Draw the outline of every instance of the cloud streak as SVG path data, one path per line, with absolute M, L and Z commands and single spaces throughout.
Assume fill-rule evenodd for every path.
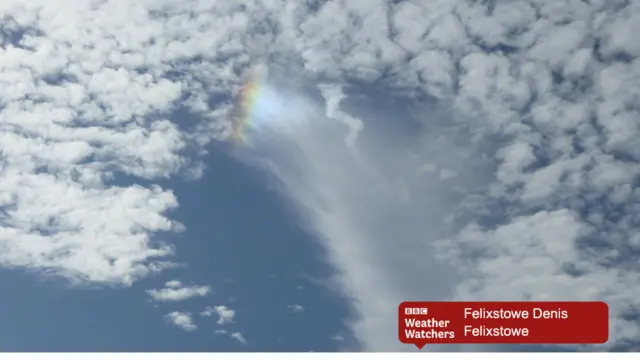
M 247 346 L 248 342 L 241 332 L 234 332 L 230 334 L 230 337 L 236 340 L 242 344 Z
M 244 155 L 248 162 L 263 164 L 281 187 L 282 193 L 290 198 L 300 217 L 330 251 L 330 259 L 342 273 L 337 279 L 340 289 L 354 300 L 358 317 L 353 329 L 369 349 L 402 349 L 395 337 L 395 309 L 400 302 L 409 299 L 443 299 L 452 292 L 457 273 L 455 268 L 438 260 L 432 247 L 445 230 L 446 208 L 452 209 L 449 197 L 455 196 L 439 178 L 422 173 L 421 166 L 430 162 L 434 168 L 453 167 L 461 174 L 469 173 L 473 167 L 461 159 L 456 164 L 438 153 L 445 153 L 454 158 L 463 152 L 445 139 L 414 137 L 404 134 L 383 133 L 373 125 L 362 128 L 359 120 L 345 121 L 337 109 L 342 95 L 338 88 L 324 92 L 329 98 L 327 111 L 305 99 L 282 95 L 289 101 L 286 111 L 264 113 L 256 109 L 258 127 L 249 135 L 252 146 Z
M 344 293 L 352 297 L 359 317 L 350 325 L 365 348 L 377 350 L 396 349 L 392 310 L 399 300 L 441 298 L 468 300 L 485 299 L 500 294 L 508 300 L 546 299 L 595 299 L 610 302 L 612 335 L 606 347 L 616 349 L 637 348 L 640 329 L 635 310 L 637 306 L 639 202 L 638 106 L 638 49 L 620 29 L 622 25 L 640 19 L 640 5 L 633 3 L 567 1 L 502 1 L 479 3 L 460 1 L 421 1 L 349 3 L 330 1 L 296 19 L 294 11 L 275 17 L 286 29 L 276 39 L 295 33 L 305 75 L 350 85 L 350 80 L 382 86 L 391 97 L 415 100 L 431 99 L 435 106 L 421 104 L 415 116 L 423 126 L 416 146 L 411 135 L 395 137 L 376 128 L 375 110 L 366 118 L 353 147 L 346 140 L 350 133 L 338 108 L 340 93 L 324 88 L 327 110 L 292 104 L 288 111 L 297 118 L 295 130 L 264 132 L 260 148 L 273 160 L 267 165 L 309 227 L 329 250 L 333 263 L 343 272 L 339 281 Z M 367 105 L 376 110 L 381 104 L 372 100 Z

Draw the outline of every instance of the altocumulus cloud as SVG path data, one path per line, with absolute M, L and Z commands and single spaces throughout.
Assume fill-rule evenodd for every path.
M 157 240 L 156 233 L 181 230 L 167 215 L 179 203 L 170 190 L 151 185 L 118 185 L 112 180 L 120 173 L 145 182 L 186 173 L 195 178 L 202 172 L 196 157 L 185 155 L 224 135 L 230 104 L 210 104 L 211 96 L 237 94 L 242 70 L 258 62 L 268 65 L 275 78 L 284 69 L 302 82 L 331 84 L 318 90 L 325 96 L 325 106 L 301 100 L 295 109 L 312 118 L 293 131 L 265 133 L 263 146 L 270 151 L 273 174 L 314 233 L 330 251 L 332 261 L 341 272 L 337 285 L 352 298 L 359 316 L 350 324 L 365 349 L 396 350 L 393 315 L 398 300 L 407 298 L 504 299 L 600 299 L 610 302 L 612 324 L 609 348 L 637 347 L 640 330 L 637 319 L 640 239 L 639 142 L 640 46 L 631 38 L 640 25 L 640 3 L 634 1 L 520 0 L 475 3 L 461 0 L 419 1 L 324 1 L 311 6 L 299 1 L 228 1 L 188 0 L 179 4 L 160 0 L 83 2 L 7 0 L 0 4 L 4 18 L 0 56 L 0 250 L 1 266 L 34 269 L 96 284 L 126 284 L 171 266 L 172 247 Z M 339 108 L 344 97 L 339 89 L 352 81 L 386 86 L 390 97 L 415 99 L 426 95 L 438 104 L 419 115 L 425 134 L 387 136 L 366 117 L 349 116 Z M 191 129 L 179 128 L 170 117 L 178 107 L 202 120 Z M 301 148 L 300 157 L 286 158 L 280 150 Z M 423 284 L 401 280 L 409 274 L 420 274 Z M 273 137 L 283 140 L 283 148 L 267 147 Z M 468 141 L 459 144 L 450 134 L 464 134 Z

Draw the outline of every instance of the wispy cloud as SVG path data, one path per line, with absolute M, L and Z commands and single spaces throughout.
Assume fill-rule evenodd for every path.
M 637 241 L 640 164 L 637 96 L 640 72 L 637 65 L 640 50 L 622 28 L 640 20 L 640 4 L 572 1 L 520 1 L 473 3 L 463 1 L 401 2 L 372 1 L 346 9 L 331 0 L 299 21 L 286 18 L 297 38 L 289 38 L 301 51 L 304 70 L 322 74 L 322 79 L 345 83 L 344 76 L 381 87 L 390 98 L 367 99 L 359 110 L 351 104 L 349 112 L 340 110 L 342 101 L 350 100 L 333 85 L 319 89 L 326 99 L 324 111 L 287 93 L 288 109 L 272 116 L 268 131 L 260 130 L 258 145 L 266 164 L 311 230 L 324 242 L 342 276 L 337 280 L 361 316 L 350 324 L 365 347 L 374 350 L 402 349 L 394 339 L 394 310 L 398 302 L 408 299 L 485 299 L 500 294 L 505 299 L 595 299 L 609 301 L 613 327 L 608 347 L 637 345 L 640 328 L 628 304 L 638 304 Z M 411 117 L 419 126 L 401 136 L 396 133 L 408 119 L 396 110 L 383 119 L 383 106 L 409 98 L 415 107 Z M 350 91 L 364 90 L 357 97 L 366 98 L 368 89 L 350 84 Z M 363 20 L 354 25 L 353 17 Z
M 297 304 L 292 304 L 294 305 L 288 305 L 287 307 L 294 313 L 300 313 L 305 311 L 305 307 L 301 305 Z
M 242 334 L 243 333 L 238 332 L 234 332 L 229 335 L 244 345 L 247 345 L 248 343 L 248 342 Z
M 395 336 L 395 309 L 402 300 L 424 298 L 427 293 L 431 299 L 442 299 L 453 292 L 456 269 L 444 263 L 439 263 L 432 247 L 443 232 L 448 203 L 446 187 L 439 185 L 439 180 L 421 174 L 419 168 L 426 162 L 457 167 L 460 174 L 466 175 L 459 182 L 469 179 L 474 167 L 460 160 L 454 164 L 457 148 L 445 139 L 436 139 L 422 144 L 413 139 L 387 133 L 384 139 L 358 133 L 376 133 L 374 126 L 360 128 L 358 119 L 344 121 L 344 116 L 337 120 L 339 101 L 328 101 L 328 111 L 306 99 L 289 95 L 287 111 L 269 115 L 251 135 L 252 149 L 246 155 L 252 163 L 263 161 L 281 186 L 282 191 L 300 211 L 300 217 L 331 251 L 331 260 L 341 271 L 337 281 L 341 289 L 357 302 L 360 317 L 353 329 L 376 349 L 400 349 Z M 341 97 L 338 88 L 324 95 Z M 419 284 L 412 280 L 411 274 L 421 274 Z M 260 109 L 256 109 L 256 116 L 260 116 Z M 401 144 L 413 144 L 406 148 Z M 402 196 L 407 191 L 411 196 Z

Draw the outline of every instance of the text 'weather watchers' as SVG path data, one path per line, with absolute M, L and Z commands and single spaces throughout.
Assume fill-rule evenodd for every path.
M 550 344 L 593 344 L 606 342 L 608 338 L 608 305 L 602 302 L 403 302 L 398 308 L 398 337 L 402 343 L 413 344 L 420 348 L 427 344 L 461 343 Z

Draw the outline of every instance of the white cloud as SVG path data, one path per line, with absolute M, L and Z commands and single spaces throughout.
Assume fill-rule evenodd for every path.
M 178 282 L 171 281 L 164 284 L 168 287 L 161 289 L 151 289 L 146 291 L 155 301 L 166 302 L 175 302 L 184 300 L 195 297 L 203 297 L 207 295 L 211 292 L 211 288 L 208 286 L 189 286 L 179 287 L 182 285 Z
M 382 132 L 375 111 L 381 104 L 372 100 L 366 105 L 374 109 L 362 121 L 356 135 L 339 107 L 348 98 L 334 85 L 320 88 L 327 101 L 325 110 L 291 94 L 276 80 L 272 94 L 281 93 L 288 101 L 287 111 L 270 110 L 256 135 L 254 158 L 263 159 L 310 227 L 320 237 L 343 276 L 337 279 L 362 316 L 351 324 L 356 335 L 368 350 L 403 349 L 394 338 L 394 309 L 400 301 L 411 298 L 448 299 L 481 299 L 492 293 L 512 299 L 602 299 L 610 302 L 615 329 L 608 347 L 622 346 L 639 338 L 640 328 L 627 308 L 637 303 L 637 256 L 628 250 L 640 229 L 637 183 L 640 175 L 638 146 L 640 110 L 637 106 L 640 70 L 636 46 L 620 32 L 621 24 L 639 20 L 640 4 L 570 1 L 468 3 L 464 1 L 405 1 L 392 5 L 380 1 L 343 3 L 331 0 L 309 16 L 282 14 L 280 22 L 301 30 L 297 43 L 305 70 L 344 84 L 344 75 L 369 83 L 375 80 L 389 87 L 385 91 L 396 98 L 421 92 L 442 101 L 418 114 L 427 134 L 400 137 Z M 436 176 L 418 170 L 426 164 L 434 167 Z M 531 269 L 539 269 L 540 274 L 531 279 Z M 533 284 L 526 293 L 522 284 Z M 509 265 L 510 271 L 494 272 Z M 419 275 L 420 285 L 410 280 Z M 346 146 L 345 139 L 358 146 Z
M 193 321 L 190 313 L 174 311 L 166 315 L 164 318 L 172 324 L 183 329 L 184 330 L 189 332 L 197 330 L 197 326 L 195 325 Z
M 229 335 L 244 345 L 247 345 L 248 343 L 244 336 L 239 332 L 234 332 Z
M 297 304 L 292 304 L 294 305 L 288 305 L 288 308 L 294 313 L 300 313 L 305 311 L 305 307 L 301 305 Z
M 166 288 L 180 288 L 182 285 L 180 281 L 176 280 L 173 280 L 166 282 L 165 285 Z
M 230 324 L 234 322 L 235 310 L 229 308 L 223 305 L 217 305 L 217 306 L 205 308 L 200 314 L 202 316 L 209 316 L 207 317 L 213 316 L 217 314 L 218 320 L 216 321 L 218 325 L 223 325 Z
M 0 116 L 0 152 L 2 156 L 0 203 L 2 214 L 0 221 L 0 265 L 7 267 L 27 268 L 57 274 L 79 282 L 130 284 L 137 279 L 173 265 L 164 258 L 172 254 L 172 248 L 157 241 L 156 233 L 176 230 L 181 227 L 166 217 L 168 211 L 177 207 L 178 203 L 172 192 L 153 185 L 131 185 L 116 180 L 115 175 L 137 176 L 151 180 L 172 175 L 189 164 L 180 154 L 187 144 L 185 135 L 167 118 L 186 89 L 182 81 L 163 78 L 164 65 L 176 59 L 175 55 L 146 48 L 145 43 L 156 36 L 169 39 L 156 22 L 146 16 L 145 4 L 121 7 L 116 0 L 96 6 L 61 1 L 37 2 L 23 7 L 19 1 L 4 1 L 0 7 L 7 22 L 2 31 L 3 42 L 0 46 L 0 101 L 3 110 Z
M 149 183 L 188 170 L 196 176 L 202 170 L 183 154 L 190 149 L 200 150 L 209 140 L 223 136 L 231 105 L 207 105 L 212 95 L 235 95 L 241 72 L 254 62 L 267 63 L 274 79 L 285 71 L 291 83 L 356 81 L 386 86 L 388 96 L 403 99 L 423 94 L 441 101 L 421 114 L 427 135 L 388 136 L 371 124 L 373 115 L 361 118 L 338 108 L 350 96 L 325 88 L 327 107 L 299 104 L 290 110 L 319 121 L 274 130 L 262 140 L 282 139 L 282 148 L 273 148 L 272 167 L 292 202 L 299 206 L 343 275 L 339 282 L 363 317 L 351 323 L 354 333 L 368 350 L 406 349 L 395 341 L 393 309 L 405 298 L 482 298 L 491 293 L 517 298 L 526 295 L 518 286 L 527 270 L 547 263 L 542 276 L 527 281 L 550 286 L 529 289 L 531 297 L 607 299 L 611 304 L 613 329 L 609 346 L 620 346 L 640 339 L 640 330 L 631 310 L 638 307 L 637 242 L 640 224 L 638 96 L 640 73 L 639 46 L 631 37 L 640 21 L 640 3 L 612 1 L 491 1 L 326 1 L 314 12 L 300 1 L 212 2 L 192 0 L 178 4 L 149 0 L 134 3 L 112 0 L 97 5 L 62 1 L 2 1 L 0 9 L 8 23 L 2 30 L 22 39 L 18 45 L 3 40 L 0 51 L 0 155 L 0 265 L 57 273 L 77 281 L 126 284 L 170 266 L 171 247 L 157 241 L 157 233 L 181 229 L 166 214 L 179 204 L 170 190 L 151 185 L 128 185 L 139 177 Z M 205 118 L 188 133 L 168 120 L 178 105 Z M 458 144 L 452 126 L 463 126 L 476 145 Z M 494 279 L 494 269 L 508 263 L 512 268 Z M 548 227 L 568 236 L 539 235 Z M 439 237 L 449 239 L 447 246 L 431 247 Z M 538 235 L 509 237 L 515 229 Z M 264 31 L 265 23 L 276 24 L 277 34 Z M 420 273 L 421 285 L 404 278 Z M 369 108 L 377 115 L 380 102 L 370 101 Z M 403 120 L 396 113 L 391 125 Z M 345 137 L 358 147 L 344 145 Z M 426 163 L 434 172 L 422 172 Z M 448 259 L 439 265 L 434 258 Z
M 352 327 L 368 348 L 381 350 L 404 349 L 397 341 L 395 323 L 397 304 L 407 299 L 420 299 L 427 293 L 432 297 L 441 297 L 455 285 L 455 269 L 445 263 L 439 264 L 431 248 L 443 226 L 443 213 L 447 208 L 445 187 L 439 185 L 439 178 L 431 178 L 422 174 L 423 158 L 416 155 L 445 153 L 447 155 L 430 157 L 437 169 L 446 165 L 462 175 L 459 185 L 466 179 L 472 179 L 473 167 L 468 163 L 449 161 L 457 158 L 456 148 L 445 139 L 433 139 L 422 144 L 413 139 L 402 139 L 392 133 L 384 134 L 384 142 L 380 141 L 375 126 L 368 126 L 356 137 L 352 136 L 352 129 L 341 120 L 327 118 L 324 111 L 305 99 L 285 93 L 281 95 L 288 100 L 286 112 L 276 113 L 277 119 L 262 119 L 262 108 L 255 109 L 256 122 L 261 126 L 249 137 L 253 148 L 246 154 L 250 163 L 263 160 L 281 185 L 281 189 L 300 210 L 301 217 L 330 250 L 331 260 L 341 271 L 341 277 L 337 279 L 341 289 L 356 301 L 359 317 Z M 409 196 L 402 197 L 398 185 L 400 179 L 405 183 Z M 439 274 L 435 276 L 421 276 L 421 283 L 417 284 L 413 279 L 416 274 Z M 417 145 L 412 149 L 403 148 L 405 142 Z M 274 109 L 271 105 L 267 114 L 272 117 Z

